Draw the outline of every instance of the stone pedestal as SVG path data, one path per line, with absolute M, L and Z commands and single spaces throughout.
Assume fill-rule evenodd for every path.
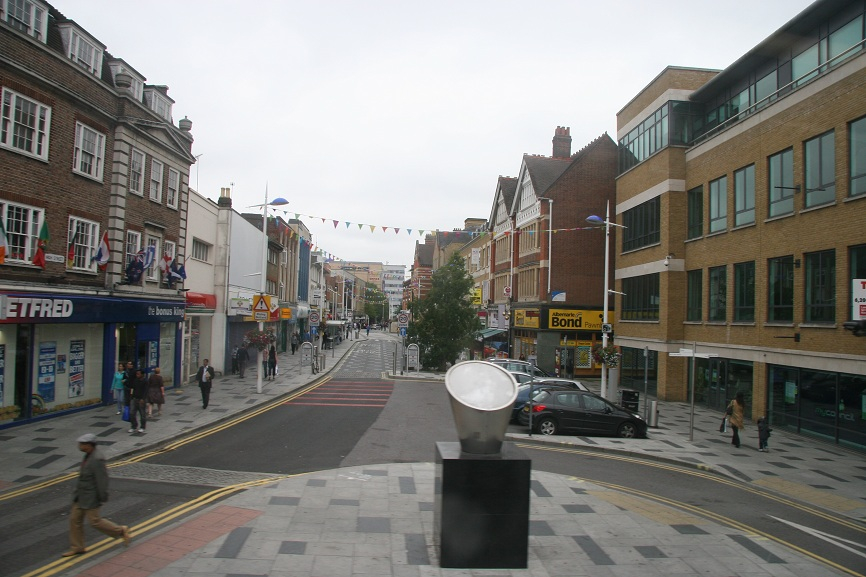
M 501 453 L 494 455 L 479 455 L 462 453 L 459 442 L 436 442 L 436 489 L 434 515 L 434 532 L 441 568 L 463 568 L 518 569 L 527 568 L 531 460 L 510 442 L 503 443 Z

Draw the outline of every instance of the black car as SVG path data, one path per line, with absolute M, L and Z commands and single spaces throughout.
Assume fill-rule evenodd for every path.
M 528 426 L 530 422 L 530 406 L 532 410 L 532 431 L 545 435 L 580 432 L 586 434 L 613 435 L 625 438 L 646 437 L 647 425 L 641 416 L 618 406 L 591 392 L 547 388 L 540 391 L 533 398 L 531 404 L 527 403 L 520 412 L 518 418 L 520 424 Z
M 531 379 L 527 382 L 518 380 L 518 392 L 513 407 L 512 418 L 512 422 L 518 422 L 518 417 L 520 412 L 529 399 L 530 391 L 539 391 L 543 388 L 556 387 L 573 390 L 579 390 L 588 391 L 587 387 L 578 381 L 568 379 L 551 377 L 543 377 L 539 378 Z M 520 373 L 512 373 L 516 376 Z

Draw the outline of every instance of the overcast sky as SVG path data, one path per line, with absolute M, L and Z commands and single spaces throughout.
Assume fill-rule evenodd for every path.
M 215 200 L 221 187 L 233 187 L 233 207 L 241 213 L 264 201 L 264 192 L 289 199 L 287 218 L 299 214 L 313 234 L 313 244 L 337 258 L 411 265 L 419 231 L 461 229 L 465 217 L 489 218 L 498 175 L 517 176 L 523 153 L 550 155 L 555 126 L 570 126 L 573 153 L 606 131 L 616 140 L 616 113 L 667 65 L 723 69 L 808 6 L 811 0 L 729 0 L 723 3 L 696 0 L 426 1 L 297 1 L 151 0 L 145 3 L 123 0 L 51 0 L 55 7 L 106 45 L 112 55 L 123 59 L 154 84 L 169 85 L 175 123 L 186 115 L 193 122 L 194 152 L 200 163 L 190 169 L 190 186 Z

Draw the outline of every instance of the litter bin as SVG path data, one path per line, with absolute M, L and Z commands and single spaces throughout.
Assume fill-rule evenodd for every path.
M 619 404 L 625 409 L 634 412 L 638 412 L 639 408 L 639 401 L 640 395 L 639 391 L 624 389 L 619 389 Z

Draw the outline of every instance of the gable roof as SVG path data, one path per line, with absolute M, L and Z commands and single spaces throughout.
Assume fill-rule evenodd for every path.
M 569 159 L 569 163 L 563 171 L 547 188 L 545 192 L 558 182 L 560 178 L 574 166 L 579 164 L 593 152 L 603 147 L 610 147 L 614 153 L 617 149 L 617 143 L 611 138 L 607 132 L 605 132 L 597 137 L 576 153 Z M 536 194 L 540 197 L 544 197 L 544 194 Z
M 425 243 L 423 244 L 416 241 L 416 258 L 419 266 L 432 268 L 433 264 L 433 245 Z
M 574 158 L 553 158 L 541 156 L 529 155 L 524 155 L 524 162 L 535 192 L 537 196 L 541 196 L 565 171 L 572 162 Z
M 499 175 L 490 214 L 487 223 L 487 230 L 490 231 L 494 230 L 496 223 L 496 215 L 500 200 L 509 211 L 516 191 L 517 185 L 517 178 L 504 176 Z

